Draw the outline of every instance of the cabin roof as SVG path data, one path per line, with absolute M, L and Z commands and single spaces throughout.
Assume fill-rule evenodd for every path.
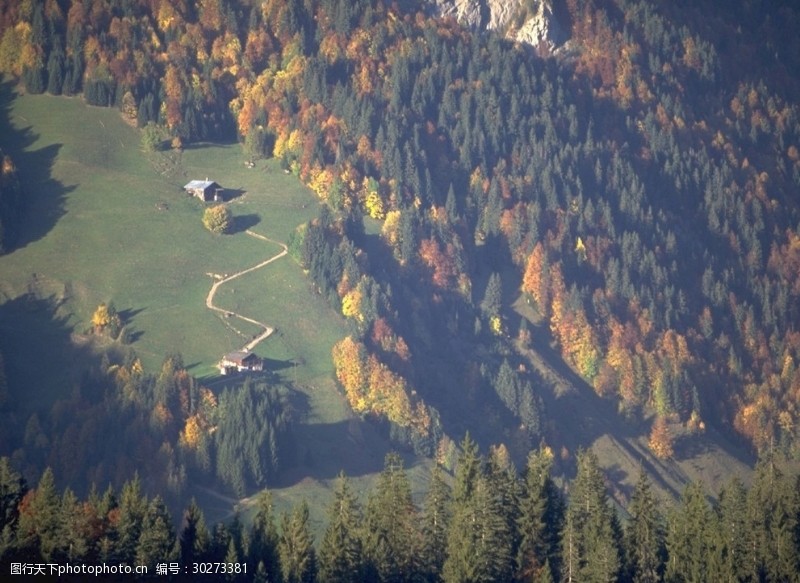
M 216 184 L 216 181 L 206 180 L 193 180 L 184 186 L 184 189 L 189 190 L 194 190 L 199 189 L 204 190 Z
M 224 360 L 231 362 L 243 362 L 248 359 L 252 358 L 257 356 L 255 354 L 249 351 L 234 351 L 229 353 L 224 356 Z

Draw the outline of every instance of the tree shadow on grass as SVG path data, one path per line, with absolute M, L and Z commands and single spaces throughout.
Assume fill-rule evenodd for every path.
M 13 236 L 8 243 L 8 252 L 22 248 L 44 237 L 65 213 L 65 197 L 76 187 L 63 185 L 52 177 L 52 170 L 62 144 L 50 144 L 35 150 L 30 149 L 39 136 L 33 132 L 30 126 L 21 128 L 13 123 L 11 117 L 12 104 L 17 95 L 10 81 L 2 81 L 0 85 L 0 133 L 2 140 L 0 146 L 12 159 L 16 167 L 23 196 L 23 208 L 19 210 L 21 218 L 17 223 Z M 21 123 L 28 122 L 23 117 Z
M 342 472 L 351 477 L 358 477 L 378 473 L 383 469 L 385 454 L 394 449 L 389 441 L 371 424 L 357 417 L 332 423 L 301 422 L 294 426 L 296 462 L 281 472 L 275 485 L 279 487 L 290 487 L 309 477 L 318 480 L 333 480 Z
M 232 201 L 243 196 L 247 192 L 241 188 L 236 189 L 230 188 L 223 188 L 220 194 L 221 199 L 226 202 Z
M 59 301 L 53 297 L 39 297 L 33 294 L 24 294 L 0 304 L 0 353 L 3 357 L 8 390 L 8 399 L 0 412 L 0 455 L 11 455 L 16 448 L 22 447 L 25 434 L 25 425 L 32 412 L 40 412 L 41 419 L 46 420 L 48 413 L 55 402 L 65 396 L 81 378 L 83 365 L 94 360 L 89 343 L 76 342 L 72 335 L 73 327 L 69 324 L 67 316 L 59 314 Z M 47 452 L 41 452 L 41 457 L 33 450 L 25 453 L 27 462 L 43 462 Z
M 229 230 L 229 234 L 234 234 L 244 232 L 259 224 L 260 220 L 259 216 L 255 214 L 249 214 L 245 215 L 233 216 L 232 224 Z

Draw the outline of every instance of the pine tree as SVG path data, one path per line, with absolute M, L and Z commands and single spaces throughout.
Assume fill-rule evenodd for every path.
M 553 570 L 558 566 L 558 544 L 564 513 L 563 502 L 550 474 L 554 455 L 549 448 L 542 446 L 538 450 L 530 452 L 527 463 L 523 492 L 520 498 L 520 514 L 518 522 L 520 541 L 517 557 L 516 573 L 518 580 L 525 581 L 540 577 L 553 577 Z
M 178 541 L 179 547 L 179 557 L 181 565 L 189 565 L 195 562 L 201 562 L 208 559 L 208 555 L 211 546 L 210 535 L 206 526 L 204 516 L 202 511 L 193 498 L 184 512 L 181 529 Z
M 569 566 L 578 580 L 595 581 L 613 581 L 618 575 L 621 567 L 619 526 L 616 517 L 609 505 L 602 474 L 595 454 L 590 450 L 577 452 L 577 476 L 571 485 L 569 502 L 567 512 L 568 524 L 572 531 L 568 542 L 566 534 L 562 534 L 562 553 L 565 562 L 569 551 L 571 562 Z M 565 544 L 574 545 L 567 549 L 563 548 Z
M 723 581 L 730 582 L 743 580 L 747 577 L 745 564 L 747 553 L 747 542 L 749 534 L 747 530 L 747 491 L 738 477 L 734 477 L 720 492 L 715 510 L 715 528 L 710 541 L 709 578 L 715 581 Z
M 162 499 L 157 495 L 149 503 L 143 519 L 135 556 L 135 562 L 140 565 L 147 565 L 150 571 L 155 572 L 155 564 L 174 561 L 175 535 L 171 517 Z
M 53 559 L 61 544 L 61 531 L 60 524 L 61 502 L 56 490 L 53 471 L 48 467 L 42 475 L 36 489 L 27 493 L 21 504 L 18 525 L 18 537 L 19 545 L 26 555 L 32 558 L 38 557 L 47 562 Z
M 313 538 L 309 529 L 309 511 L 305 499 L 300 505 L 295 507 L 290 514 L 284 512 L 281 522 L 281 534 L 279 540 L 279 553 L 284 583 L 313 583 L 316 579 L 317 566 Z
M 658 501 L 652 491 L 650 482 L 643 468 L 640 468 L 640 473 L 628 509 L 630 518 L 625 530 L 625 538 L 626 564 L 628 575 L 633 583 L 651 583 L 659 581 L 663 570 L 664 562 L 664 530 L 663 517 L 658 509 Z
M 234 540 L 231 538 L 228 543 L 227 550 L 224 556 L 224 562 L 230 564 L 235 564 L 241 562 L 241 556 L 237 550 Z M 228 581 L 240 581 L 244 578 L 243 574 L 238 574 L 234 572 L 225 574 Z
M 749 491 L 747 501 L 747 521 L 748 545 L 746 563 L 747 574 L 750 578 L 775 581 L 791 580 L 800 570 L 797 548 L 798 508 L 798 493 L 792 482 L 777 465 L 771 452 L 757 462 L 752 486 Z
M 391 453 L 386 456 L 384 469 L 379 477 L 377 486 L 367 502 L 365 517 L 364 544 L 364 554 L 368 567 L 375 575 L 377 581 L 386 582 L 392 581 L 397 582 L 413 580 L 419 571 L 417 540 L 417 512 L 412 500 L 410 484 L 403 468 L 402 460 L 398 454 Z
M 339 475 L 337 487 L 334 493 L 334 499 L 330 507 L 328 525 L 321 544 L 319 559 L 319 580 L 323 583 L 343 583 L 360 580 L 364 569 L 362 544 L 359 534 L 359 527 L 361 523 L 361 511 L 356 496 L 352 491 L 348 480 L 343 473 Z
M 47 69 L 48 73 L 47 92 L 53 95 L 60 95 L 64 84 L 64 56 L 63 51 L 58 44 L 50 54 L 48 61 Z
M 513 544 L 508 533 L 507 522 L 501 502 L 502 498 L 497 496 L 483 470 L 483 461 L 479 455 L 477 446 L 467 434 L 461 444 L 461 454 L 458 462 L 453 496 L 452 517 L 447 543 L 447 556 L 443 565 L 442 578 L 446 583 L 459 583 L 502 580 L 511 561 Z
M 713 516 L 707 502 L 702 484 L 698 482 L 691 482 L 684 491 L 680 507 L 669 516 L 666 543 L 668 555 L 665 577 L 666 581 L 684 581 L 688 583 L 700 583 L 708 580 L 707 568 L 709 557 L 709 538 L 712 533 Z
M 133 564 L 136 554 L 136 550 L 141 532 L 144 516 L 148 506 L 148 502 L 141 492 L 141 484 L 137 473 L 133 479 L 124 484 L 121 491 L 119 505 L 119 516 L 117 527 L 115 560 L 129 564 Z
M 62 494 L 61 505 L 60 526 L 61 550 L 60 557 L 71 563 L 80 562 L 86 560 L 89 554 L 92 536 L 90 518 L 85 509 L 83 504 L 69 488 Z
M 0 456 L 0 562 L 4 562 L 6 557 L 11 551 L 14 543 L 14 539 L 18 524 L 19 514 L 19 505 L 27 491 L 27 485 L 23 477 L 11 467 L 9 458 Z
M 112 514 L 117 518 L 119 517 L 118 503 L 113 489 L 110 485 L 102 495 L 98 494 L 93 485 L 86 506 L 92 532 L 89 557 L 91 561 L 102 562 L 110 562 L 115 560 L 115 545 L 117 533 L 116 524 L 112 524 L 111 518 Z
M 23 73 L 23 80 L 25 85 L 26 91 L 32 94 L 39 94 L 43 93 L 46 87 L 45 82 L 45 69 L 39 58 L 37 56 L 37 63 L 30 67 L 26 67 Z
M 422 547 L 420 551 L 420 558 L 424 575 L 427 581 L 432 582 L 440 581 L 446 553 L 448 531 L 451 518 L 451 489 L 444 480 L 440 466 L 436 465 L 433 470 L 423 506 L 421 521 L 422 525 Z
M 581 580 L 580 573 L 581 569 L 582 555 L 579 532 L 577 532 L 574 513 L 566 512 L 563 528 L 560 536 L 561 546 L 560 552 L 562 581 L 566 583 L 573 583 Z
M 481 303 L 480 308 L 487 318 L 491 318 L 499 315 L 502 302 L 502 282 L 499 273 L 492 273 L 489 278 L 483 299 Z
M 453 492 L 453 504 L 457 507 L 469 499 L 473 494 L 477 480 L 482 470 L 482 460 L 479 454 L 477 445 L 471 438 L 468 431 L 460 445 L 461 452 L 458 459 Z
M 520 515 L 519 502 L 521 491 L 516 469 L 505 446 L 501 444 L 500 446 L 492 447 L 487 462 L 487 473 L 485 479 L 489 497 L 486 512 L 488 524 L 493 527 L 486 530 L 482 540 L 491 543 L 487 553 L 491 560 L 492 580 L 511 581 L 515 560 L 519 545 L 519 536 L 517 528 Z
M 278 534 L 274 519 L 274 512 L 272 496 L 268 490 L 264 490 L 258 496 L 256 505 L 257 509 L 250 530 L 248 554 L 248 572 L 258 573 L 262 572 L 266 573 L 270 581 L 278 581 L 281 573 L 278 551 Z

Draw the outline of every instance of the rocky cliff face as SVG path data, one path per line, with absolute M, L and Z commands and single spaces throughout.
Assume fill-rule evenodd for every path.
M 512 39 L 552 51 L 562 45 L 566 40 L 566 34 L 555 18 L 551 0 L 430 0 L 435 13 L 441 16 L 450 16 L 474 31 L 495 30 Z

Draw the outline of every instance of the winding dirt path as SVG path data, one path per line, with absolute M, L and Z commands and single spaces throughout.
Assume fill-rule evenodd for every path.
M 246 233 L 251 236 L 265 241 L 279 245 L 282 249 L 280 253 L 254 266 L 224 277 L 221 277 L 214 274 L 208 274 L 215 278 L 219 278 L 213 284 L 206 298 L 206 307 L 211 310 L 222 314 L 228 317 L 235 317 L 241 320 L 255 325 L 264 329 L 264 331 L 249 342 L 241 349 L 244 351 L 251 351 L 255 346 L 268 337 L 274 332 L 274 328 L 264 323 L 242 315 L 231 310 L 225 309 L 214 305 L 213 300 L 219 286 L 230 281 L 259 269 L 288 254 L 288 249 L 286 245 L 278 241 L 273 240 L 247 229 Z M 235 331 L 241 335 L 243 334 L 234 328 Z

